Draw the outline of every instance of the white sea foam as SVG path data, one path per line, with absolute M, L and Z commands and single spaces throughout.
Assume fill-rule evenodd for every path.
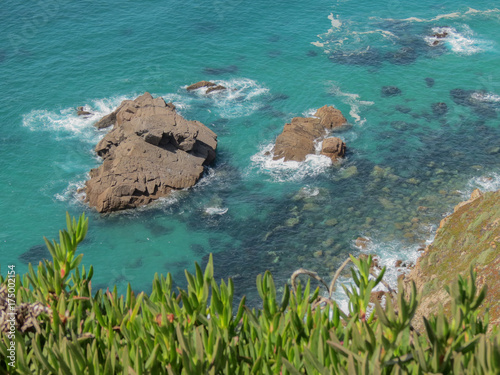
M 428 45 L 433 46 L 435 42 L 442 42 L 450 48 L 454 52 L 459 54 L 468 55 L 479 53 L 492 49 L 494 45 L 492 41 L 487 41 L 474 38 L 475 34 L 471 28 L 465 24 L 460 27 L 460 31 L 453 27 L 435 27 L 432 29 L 433 33 L 442 34 L 447 36 L 443 38 L 438 38 L 434 36 L 429 36 L 423 37 Z
M 186 97 L 176 93 L 168 93 L 170 94 L 162 95 L 162 97 L 168 104 L 169 102 L 173 103 L 176 108 L 176 111 L 181 114 L 182 111 L 191 107 L 190 100 L 190 99 Z
M 303 117 L 307 117 L 312 118 L 316 117 L 315 114 L 317 110 L 317 108 L 312 108 L 303 112 L 302 115 Z
M 366 101 L 360 100 L 359 94 L 357 94 L 342 92 L 339 86 L 333 83 L 329 83 L 330 87 L 330 93 L 336 96 L 339 96 L 344 103 L 350 106 L 350 110 L 349 114 L 359 125 L 363 125 L 366 121 L 366 118 L 362 118 L 360 114 L 361 110 L 361 107 L 370 106 L 375 103 L 371 101 Z
M 302 198 L 308 198 L 318 196 L 320 192 L 320 189 L 316 187 L 312 187 L 308 185 L 306 185 L 300 189 L 297 195 Z
M 399 275 L 403 273 L 408 273 L 409 269 L 405 267 L 395 267 L 396 261 L 400 259 L 403 263 L 410 264 L 415 264 L 421 254 L 424 247 L 427 245 L 431 244 L 434 239 L 437 228 L 434 224 L 433 225 L 428 226 L 428 237 L 425 241 L 425 246 L 422 246 L 422 244 L 407 245 L 399 241 L 394 241 L 388 242 L 380 241 L 375 238 L 371 238 L 364 248 L 357 248 L 353 242 L 352 247 L 356 248 L 360 251 L 367 254 L 371 254 L 377 257 L 380 268 L 386 267 L 386 271 L 384 279 L 393 289 L 397 289 L 397 280 Z M 384 290 L 382 284 L 377 290 Z
M 495 103 L 500 102 L 500 95 L 494 94 L 495 93 L 483 92 L 485 93 L 479 92 L 475 92 L 470 96 L 474 99 L 478 101 L 489 103 Z
M 91 143 L 95 143 L 103 136 L 103 132 L 99 132 L 92 125 L 99 119 L 110 112 L 121 103 L 121 101 L 127 99 L 126 97 L 115 97 L 113 98 L 99 99 L 91 101 L 91 104 L 87 104 L 83 106 L 83 110 L 92 113 L 87 116 L 78 116 L 75 108 L 66 108 L 58 111 L 40 110 L 34 110 L 27 114 L 23 115 L 23 125 L 34 131 L 51 131 L 56 133 L 56 138 L 77 137 L 82 140 Z
M 319 40 L 310 43 L 317 47 L 324 48 L 325 53 L 331 53 L 331 52 L 342 48 L 345 46 L 364 46 L 376 43 L 380 39 L 391 42 L 392 45 L 399 38 L 393 33 L 387 30 L 376 28 L 372 30 L 364 30 L 365 24 L 359 25 L 348 21 L 342 22 L 339 18 L 332 13 L 327 17 L 331 22 L 331 28 L 328 29 L 326 33 L 317 35 Z M 358 28 L 363 30 L 355 30 Z
M 272 153 L 275 144 L 271 143 L 261 147 L 260 151 L 251 157 L 253 168 L 257 168 L 260 172 L 269 175 L 275 182 L 294 181 L 298 181 L 302 180 L 306 177 L 312 177 L 325 172 L 332 164 L 331 159 L 326 156 L 311 154 L 306 156 L 306 160 L 302 162 L 293 161 L 273 160 L 273 153 Z
M 396 261 L 400 260 L 408 265 L 415 264 L 422 253 L 422 244 L 408 246 L 401 242 L 397 241 L 385 242 L 372 238 L 364 237 L 369 239 L 365 247 L 361 248 L 357 247 L 353 241 L 352 247 L 360 252 L 371 255 L 377 258 L 378 265 L 382 268 L 386 266 L 386 271 L 383 279 L 392 289 L 397 290 L 399 275 L 407 273 L 411 270 L 406 267 L 396 267 Z M 344 290 L 339 285 L 344 284 L 350 291 L 352 288 L 352 278 L 343 277 L 337 281 L 337 289 L 333 296 L 335 300 L 345 312 L 348 308 L 348 298 Z M 424 245 L 430 245 L 434 239 L 437 226 L 429 226 L 429 235 Z M 380 284 L 373 291 L 387 291 L 384 285 Z
M 340 20 L 338 15 L 336 16 L 332 15 L 334 14 L 332 12 L 328 17 L 328 18 L 331 22 L 332 29 L 331 30 L 340 28 L 342 26 L 342 22 Z
M 455 12 L 444 14 L 438 15 L 432 18 L 427 18 L 427 19 L 415 17 L 411 17 L 402 19 L 394 19 L 390 18 L 384 20 L 391 21 L 399 21 L 424 23 L 428 23 L 437 21 L 445 19 L 457 19 L 464 18 L 468 16 L 484 16 L 494 14 L 500 14 L 500 9 L 477 10 L 472 8 L 468 8 L 468 10 L 464 12 Z M 375 20 L 375 17 L 371 18 Z
M 469 199 L 469 198 L 473 190 L 479 189 L 483 192 L 494 191 L 500 190 L 500 173 L 492 173 L 482 176 L 473 178 L 468 182 L 466 190 L 461 192 L 464 200 Z
M 217 90 L 206 94 L 207 88 L 203 87 L 193 91 L 199 100 L 208 100 L 212 101 L 213 107 L 212 111 L 216 111 L 219 116 L 223 118 L 234 118 L 247 116 L 259 109 L 261 105 L 260 100 L 261 96 L 269 92 L 269 90 L 253 80 L 246 78 L 239 78 L 228 80 L 214 80 L 213 83 L 224 86 L 227 90 Z
M 208 207 L 204 210 L 206 214 L 211 215 L 224 215 L 226 212 L 227 214 L 228 209 L 227 207 Z
M 57 200 L 64 202 L 74 202 L 72 203 L 82 202 L 85 198 L 85 194 L 82 189 L 84 188 L 85 184 L 85 180 L 74 181 L 70 182 L 64 191 L 60 193 L 55 194 L 54 197 Z

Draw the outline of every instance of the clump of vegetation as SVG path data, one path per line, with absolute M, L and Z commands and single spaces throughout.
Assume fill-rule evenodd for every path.
M 370 275 L 371 257 L 358 259 L 350 257 L 356 267 L 352 269 L 353 286 L 346 288 L 349 299 L 348 311 L 342 311 L 334 300 L 321 295 L 319 287 L 312 291 L 309 280 L 304 286 L 298 281 L 291 289 L 286 284 L 280 301 L 270 272 L 257 277 L 257 287 L 263 307 L 251 309 L 246 306 L 244 297 L 237 308 L 233 305 L 234 286 L 231 280 L 216 282 L 213 275 L 213 262 L 211 256 L 204 272 L 196 263 L 194 275 L 186 271 L 187 289 L 173 290 L 172 277 L 155 275 L 150 295 L 133 293 L 130 284 L 125 296 L 118 295 L 117 290 L 93 292 L 91 285 L 93 269 L 78 268 L 82 257 L 76 255 L 77 246 L 85 237 L 88 223 L 83 215 L 78 221 L 67 219 L 68 229 L 60 232 L 60 241 L 46 241 L 53 259 L 40 262 L 36 270 L 30 265 L 28 274 L 16 277 L 15 296 L 17 303 L 46 305 L 32 321 L 32 325 L 22 332 L 19 328 L 12 339 L 3 331 L 0 343 L 0 373 L 17 374 L 402 374 L 444 373 L 500 374 L 500 334 L 495 332 L 487 337 L 488 314 L 481 318 L 477 310 L 487 290 L 476 290 L 474 271 L 467 280 L 460 278 L 448 289 L 453 301 L 453 316 L 448 320 L 442 313 L 425 320 L 425 331 L 420 334 L 412 330 L 411 321 L 419 302 L 414 289 L 408 296 L 400 289 L 394 304 L 389 297 L 384 307 L 376 301 L 373 308 L 369 303 L 372 290 L 382 281 L 383 271 L 375 278 Z M 8 364 L 10 342 L 15 342 L 15 367 Z M 327 288 L 331 294 L 335 279 Z

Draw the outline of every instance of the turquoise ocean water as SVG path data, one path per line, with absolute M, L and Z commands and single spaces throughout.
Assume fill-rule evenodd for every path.
M 392 265 L 396 259 L 415 260 L 420 248 L 431 239 L 440 219 L 477 187 L 489 191 L 500 187 L 500 10 L 494 1 L 365 1 L 199 1 L 149 0 L 141 2 L 51 0 L 37 3 L 6 0 L 0 14 L 0 157 L 0 269 L 15 263 L 18 272 L 26 272 L 28 262 L 36 263 L 47 254 L 42 237 L 54 238 L 65 224 L 65 211 L 77 216 L 83 211 L 91 218 L 88 238 L 80 247 L 85 265 L 95 265 L 94 288 L 116 285 L 123 291 L 129 281 L 135 291 L 149 290 L 153 274 L 171 272 L 182 285 L 184 268 L 192 270 L 194 261 L 205 263 L 209 252 L 214 252 L 217 276 L 234 278 L 238 295 L 253 293 L 256 275 L 270 269 L 281 285 L 299 266 L 314 270 L 327 277 L 349 253 L 370 252 L 380 255 L 383 264 Z M 93 128 L 93 123 L 125 99 L 131 99 L 147 91 L 173 102 L 184 117 L 202 122 L 218 133 L 219 145 L 217 159 L 197 186 L 139 210 L 101 216 L 82 203 L 78 190 L 86 180 L 88 171 L 100 163 L 92 149 L 104 133 Z M 310 115 L 325 103 L 341 109 L 351 125 L 337 134 L 348 144 L 347 158 L 338 166 L 332 166 L 326 158 L 312 154 L 305 163 L 273 162 L 267 153 L 283 127 L 294 116 Z M 219 82 L 231 90 L 205 96 L 202 92 L 186 93 L 185 86 L 203 79 Z M 354 242 L 359 235 L 372 239 L 367 249 L 357 249 Z M 94 114 L 91 118 L 77 118 L 75 107 L 82 106 Z M 400 95 L 382 95 L 382 86 L 398 86 Z M 445 32 L 448 36 L 434 47 L 432 34 Z

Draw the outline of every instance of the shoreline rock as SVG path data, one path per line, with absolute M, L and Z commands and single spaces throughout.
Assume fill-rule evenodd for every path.
M 97 122 L 95 127 L 104 128 L 114 124 L 113 128 L 97 145 L 95 149 L 97 155 L 103 158 L 103 165 L 90 171 L 90 179 L 85 183 L 86 201 L 99 212 L 103 213 L 132 208 L 148 204 L 157 199 L 168 195 L 171 191 L 191 187 L 202 177 L 204 166 L 215 160 L 215 150 L 217 146 L 217 135 L 198 121 L 188 121 L 176 113 L 174 104 L 166 103 L 161 97 L 153 98 L 148 92 L 134 100 L 124 100 L 117 109 Z
M 284 161 L 305 161 L 306 155 L 315 153 L 315 141 L 326 136 L 328 131 L 342 126 L 348 122 L 339 110 L 325 105 L 317 110 L 314 117 L 294 117 L 291 122 L 285 125 L 282 133 L 277 138 L 273 152 L 274 154 L 273 159 L 278 160 L 284 158 Z M 329 157 L 335 160 L 345 154 L 345 144 L 338 138 L 329 138 L 326 149 L 324 147 L 324 152 L 333 155 Z

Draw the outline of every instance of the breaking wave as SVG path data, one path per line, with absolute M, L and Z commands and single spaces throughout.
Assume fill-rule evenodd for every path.
M 262 95 L 267 94 L 269 90 L 253 80 L 246 78 L 239 78 L 228 80 L 215 80 L 211 82 L 225 87 L 227 89 L 210 92 L 206 95 L 206 86 L 193 91 L 195 97 L 191 100 L 204 101 L 209 101 L 212 106 L 211 111 L 215 111 L 220 117 L 229 119 L 247 116 L 258 110 L 262 105 L 260 99 Z
M 23 125 L 33 131 L 51 131 L 56 133 L 58 138 L 64 138 L 68 137 L 73 138 L 77 137 L 89 143 L 97 143 L 98 139 L 102 137 L 104 133 L 94 128 L 93 124 L 103 116 L 110 113 L 125 99 L 130 99 L 130 97 L 121 96 L 117 97 L 93 100 L 90 104 L 83 105 L 83 111 L 90 113 L 88 115 L 78 116 L 76 108 L 66 108 L 58 111 L 42 110 L 34 110 L 27 114 L 23 115 Z
M 432 28 L 434 35 L 424 37 L 424 39 L 429 46 L 433 46 L 437 43 L 442 42 L 453 52 L 458 53 L 456 54 L 470 55 L 486 51 L 493 48 L 493 44 L 492 42 L 474 38 L 475 34 L 471 28 L 465 24 L 461 26 L 460 31 L 453 27 L 436 27 Z M 435 36 L 436 34 L 447 35 L 444 37 L 439 38 Z
M 278 160 L 273 160 L 273 153 L 274 143 L 270 143 L 270 144 L 262 146 L 259 152 L 251 157 L 252 165 L 252 169 L 256 168 L 261 173 L 268 175 L 274 182 L 299 181 L 307 177 L 313 177 L 325 172 L 333 164 L 329 157 L 323 155 L 311 154 L 306 156 L 306 160 L 302 162 Z M 321 143 L 319 142 L 317 147 L 321 147 Z

